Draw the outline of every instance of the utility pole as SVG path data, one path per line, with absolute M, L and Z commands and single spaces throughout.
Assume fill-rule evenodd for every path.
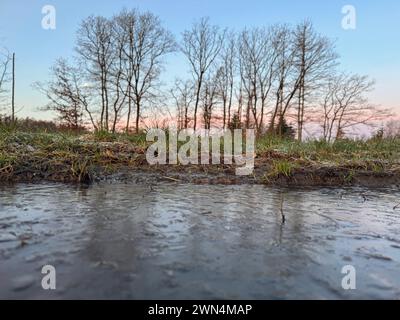
M 12 64 L 12 113 L 11 118 L 13 125 L 15 122 L 15 53 L 13 53 Z

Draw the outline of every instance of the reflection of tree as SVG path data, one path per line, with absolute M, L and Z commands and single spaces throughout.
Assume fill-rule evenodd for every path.
M 139 194 L 132 192 L 132 188 L 127 187 L 121 192 L 114 190 L 115 186 L 102 185 L 86 190 L 81 191 L 91 211 L 87 232 L 90 238 L 85 250 L 90 261 L 94 263 L 105 263 L 116 264 L 120 267 L 124 267 L 133 268 L 137 252 L 136 247 L 140 232 L 140 225 L 137 220 L 137 216 L 131 205 L 138 201 Z
M 14 185 L 12 184 L 8 185 L 0 185 L 0 214 L 5 211 L 3 208 L 5 204 L 13 203 L 17 203 L 18 200 L 16 199 L 18 194 L 17 190 L 19 189 Z

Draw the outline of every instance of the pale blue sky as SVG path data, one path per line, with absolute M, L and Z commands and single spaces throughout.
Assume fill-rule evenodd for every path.
M 209 16 L 212 22 L 221 26 L 239 29 L 252 26 L 268 25 L 278 22 L 295 23 L 310 17 L 318 31 L 337 40 L 337 48 L 340 55 L 343 69 L 369 75 L 377 80 L 376 90 L 372 96 L 374 102 L 400 110 L 400 91 L 398 79 L 400 78 L 400 0 L 349 0 L 345 1 L 335 0 L 326 1 L 316 0 L 248 0 L 244 1 L 232 0 L 58 0 L 0 0 L 0 46 L 4 45 L 11 51 L 15 51 L 17 56 L 17 105 L 24 108 L 18 116 L 32 116 L 38 118 L 45 115 L 36 108 L 47 103 L 45 99 L 30 86 L 33 82 L 46 80 L 49 68 L 58 56 L 69 57 L 73 54 L 74 42 L 77 28 L 81 20 L 92 14 L 111 16 L 124 8 L 137 8 L 150 11 L 158 15 L 166 26 L 179 38 L 182 31 L 190 26 L 193 21 L 203 16 Z M 186 71 L 182 56 L 176 54 L 168 59 L 168 66 L 163 79 L 168 82 Z M 357 29 L 349 31 L 341 29 L 342 7 L 348 4 L 353 5 L 357 10 Z M 57 14 L 57 28 L 53 31 L 41 29 L 42 7 L 47 4 L 55 6 Z

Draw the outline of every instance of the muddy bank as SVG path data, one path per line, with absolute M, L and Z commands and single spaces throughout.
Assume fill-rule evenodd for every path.
M 121 170 L 119 173 L 103 178 L 107 180 L 127 181 L 132 179 L 139 182 L 155 182 L 164 181 L 200 184 L 215 184 L 228 185 L 255 184 L 273 186 L 311 186 L 320 187 L 350 186 L 373 187 L 400 186 L 400 173 L 377 173 L 366 171 L 356 171 L 347 169 L 331 168 L 303 168 L 293 172 L 290 176 L 282 175 L 278 175 L 274 177 L 268 177 L 265 173 L 269 166 L 267 165 L 263 167 L 256 167 L 253 175 L 247 176 L 236 176 L 233 168 L 210 168 L 206 170 L 201 168 L 180 168 L 176 167 L 168 168 L 144 168 L 132 170 Z
M 288 175 L 279 173 L 272 175 L 271 163 L 257 164 L 252 175 L 246 176 L 235 175 L 235 166 L 213 165 L 206 166 L 198 165 L 182 166 L 174 165 L 150 166 L 146 164 L 134 166 L 119 165 L 113 168 L 95 167 L 83 174 L 78 175 L 68 170 L 51 170 L 45 171 L 35 170 L 19 171 L 6 174 L 0 174 L 0 184 L 16 182 L 38 182 L 47 181 L 51 182 L 88 183 L 103 181 L 134 182 L 154 183 L 162 181 L 174 183 L 215 184 L 228 185 L 255 184 L 285 186 L 356 186 L 371 187 L 400 186 L 400 172 L 396 170 L 390 170 L 386 172 L 376 172 L 360 169 L 333 167 L 313 167 L 297 168 Z

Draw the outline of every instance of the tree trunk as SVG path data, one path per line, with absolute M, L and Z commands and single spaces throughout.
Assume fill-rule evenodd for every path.
M 188 129 L 188 106 L 186 103 L 185 108 L 184 123 L 184 129 Z
M 136 101 L 136 118 L 135 131 L 137 135 L 139 132 L 139 127 L 140 111 L 140 98 L 137 98 Z
M 105 128 L 108 133 L 109 129 L 109 106 L 108 95 L 107 84 L 107 80 L 105 77 L 105 87 L 104 85 L 105 93 L 105 103 L 106 101 L 105 110 Z
M 202 82 L 203 75 L 201 73 L 199 79 L 197 86 L 196 99 L 194 113 L 194 130 L 196 130 L 197 122 L 197 114 L 198 106 L 200 99 L 200 94 Z
M 128 92 L 128 112 L 127 116 L 126 131 L 127 135 L 129 132 L 130 121 L 132 105 L 131 92 L 131 88 L 129 83 Z
M 228 113 L 228 125 L 227 123 L 228 128 L 230 127 L 231 119 L 231 109 L 232 105 L 233 89 L 233 84 L 231 83 L 229 96 Z
M 223 129 L 227 128 L 226 127 L 226 122 L 227 110 L 226 106 L 227 108 L 227 100 L 225 96 L 223 99 Z

